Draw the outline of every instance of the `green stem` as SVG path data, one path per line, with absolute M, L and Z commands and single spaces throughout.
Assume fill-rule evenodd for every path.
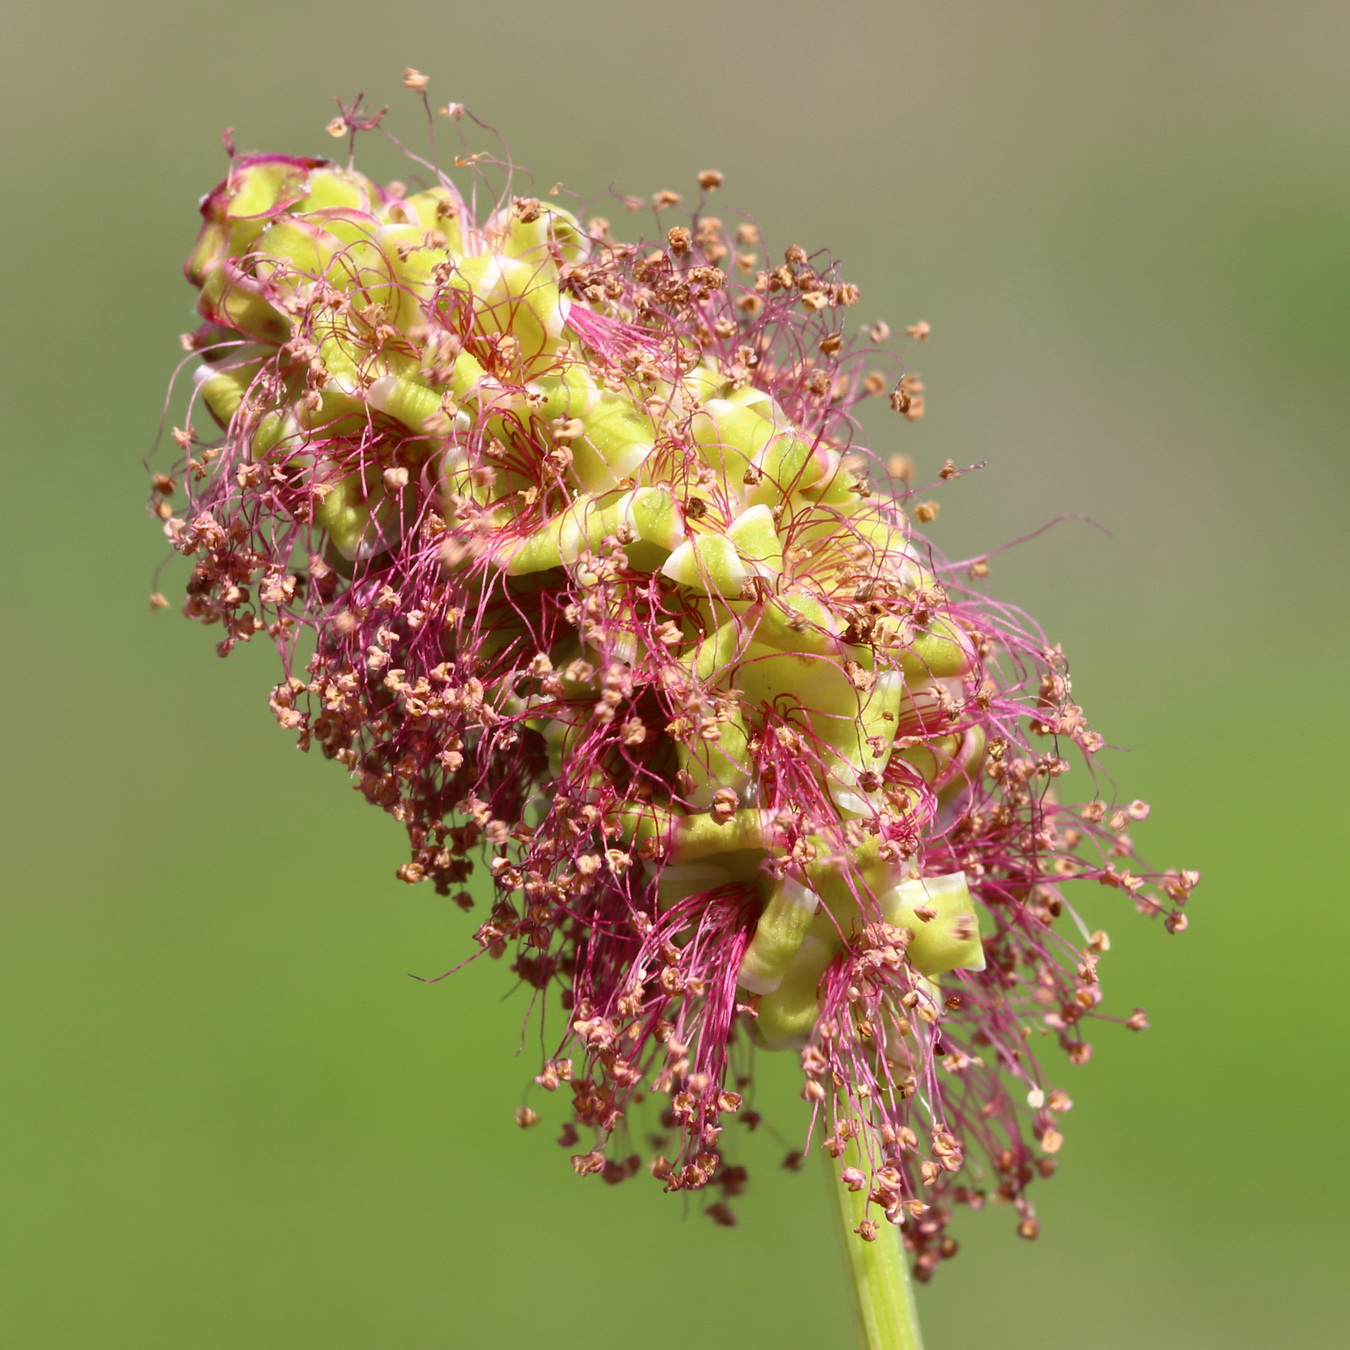
M 840 1231 L 850 1270 L 854 1300 L 864 1350 L 924 1350 L 908 1267 L 899 1231 L 872 1207 L 879 1224 L 874 1241 L 867 1241 L 853 1231 L 867 1216 L 867 1188 L 853 1193 L 839 1180 L 839 1173 L 848 1166 L 865 1168 L 855 1140 L 850 1142 L 835 1163 L 830 1181 L 840 1222 Z

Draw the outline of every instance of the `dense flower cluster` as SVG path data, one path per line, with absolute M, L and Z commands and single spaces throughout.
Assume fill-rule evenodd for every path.
M 1194 873 L 1147 877 L 1133 864 L 1129 828 L 1148 808 L 1057 801 L 1071 746 L 1089 758 L 1101 744 L 1072 700 L 1063 656 L 1025 623 L 971 590 L 910 525 L 907 491 L 855 446 L 855 403 L 879 390 L 864 339 L 843 333 L 858 291 L 800 248 L 761 268 L 757 232 L 699 211 L 653 246 L 615 242 L 607 225 L 533 198 L 507 197 L 479 216 L 444 174 L 416 192 L 319 159 L 235 155 L 227 178 L 203 200 L 201 233 L 187 266 L 204 323 L 185 342 L 198 361 L 194 396 L 224 433 L 214 442 L 178 430 L 187 510 L 174 511 L 175 479 L 160 474 L 153 503 L 175 548 L 192 559 L 186 613 L 221 630 L 220 652 L 265 632 L 284 661 L 271 703 L 280 724 L 346 767 L 359 790 L 405 825 L 412 851 L 398 875 L 474 907 L 464 882 L 485 850 L 493 893 L 476 942 L 565 1012 L 563 1032 L 537 1083 L 570 1094 L 575 1169 L 617 1180 L 641 1169 L 633 1139 L 650 1140 L 648 1168 L 670 1190 L 741 1187 L 745 1172 L 724 1159 L 723 1126 L 757 1119 L 741 1102 L 751 1046 L 798 1052 L 818 1135 L 882 1218 L 902 1226 L 922 1277 L 956 1248 L 944 1232 L 952 1205 L 1002 1197 L 1034 1235 L 1027 1183 L 1052 1171 L 1068 1097 L 1047 1085 L 1037 1049 L 1047 1038 L 1083 1062 L 1106 936 L 1078 925 L 1059 888 L 1071 877 L 1098 880 L 1177 930 Z M 917 383 L 907 376 L 890 393 L 897 412 L 918 415 Z

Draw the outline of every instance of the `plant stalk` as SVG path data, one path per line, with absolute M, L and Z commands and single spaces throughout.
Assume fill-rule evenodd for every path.
M 864 1167 L 856 1142 L 851 1140 L 835 1163 L 829 1180 L 840 1222 L 840 1233 L 849 1265 L 854 1304 L 863 1350 L 924 1350 L 915 1299 L 899 1230 L 881 1217 L 874 1241 L 867 1241 L 854 1231 L 867 1216 L 867 1189 L 851 1192 L 838 1178 L 845 1167 Z

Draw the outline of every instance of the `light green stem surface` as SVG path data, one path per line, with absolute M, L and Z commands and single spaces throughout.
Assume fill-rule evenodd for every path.
M 855 1141 L 851 1141 L 836 1162 L 829 1180 L 840 1221 L 841 1236 L 847 1255 L 863 1350 L 924 1350 L 907 1262 L 899 1231 L 874 1209 L 873 1217 L 879 1219 L 879 1228 L 874 1241 L 867 1241 L 853 1231 L 867 1216 L 867 1189 L 852 1193 L 838 1178 L 845 1166 L 865 1167 Z

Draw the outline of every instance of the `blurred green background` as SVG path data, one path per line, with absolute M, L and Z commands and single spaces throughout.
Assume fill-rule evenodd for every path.
M 146 454 L 191 304 L 178 267 L 195 233 L 195 200 L 224 174 L 219 132 L 231 124 L 242 148 L 325 154 L 332 96 L 366 91 L 415 142 L 424 120 L 398 75 L 410 63 L 502 131 L 518 162 L 585 195 L 692 188 L 700 168 L 727 173 L 717 209 L 752 212 L 774 246 L 831 247 L 864 293 L 858 318 L 932 322 L 934 338 L 911 362 L 928 385 L 927 419 L 876 421 L 875 447 L 911 453 L 929 478 L 947 457 L 989 466 L 945 488 L 934 537 L 954 556 L 985 550 L 1067 512 L 1091 515 L 1111 536 L 1072 521 L 994 563 L 994 591 L 1031 609 L 1072 656 L 1076 691 L 1110 741 L 1121 792 L 1155 804 L 1137 839 L 1150 859 L 1205 872 L 1184 938 L 1093 900 L 1115 943 L 1103 972 L 1117 1011 L 1144 1003 L 1156 1029 L 1141 1038 L 1103 1029 L 1092 1065 L 1061 1074 L 1076 1101 L 1059 1177 L 1040 1192 L 1043 1239 L 1021 1243 L 1005 1210 L 965 1216 L 962 1253 L 920 1297 L 931 1350 L 1344 1345 L 1347 1019 L 1336 956 L 1350 939 L 1344 888 L 1346 359 L 1350 344 L 1350 8 L 1327 3 L 788 3 L 354 4 L 50 3 L 10 7 L 0 59 L 6 232 L 4 379 L 4 1097 L 0 1323 L 14 1348 L 685 1347 L 695 1338 L 776 1348 L 851 1345 L 843 1274 L 821 1177 L 776 1168 L 803 1126 L 791 1062 L 764 1061 L 763 1100 L 782 1134 L 750 1151 L 757 1177 L 730 1232 L 647 1183 L 612 1189 L 573 1176 L 547 1125 L 526 1134 L 511 1122 L 537 1061 L 500 966 L 419 984 L 469 955 L 472 923 L 429 891 L 395 882 L 401 832 L 350 792 L 333 765 L 298 755 L 265 710 L 271 655 L 259 647 L 218 662 L 209 633 L 146 606 L 163 541 L 143 512 Z M 361 162 L 379 175 L 398 168 L 386 151 Z

